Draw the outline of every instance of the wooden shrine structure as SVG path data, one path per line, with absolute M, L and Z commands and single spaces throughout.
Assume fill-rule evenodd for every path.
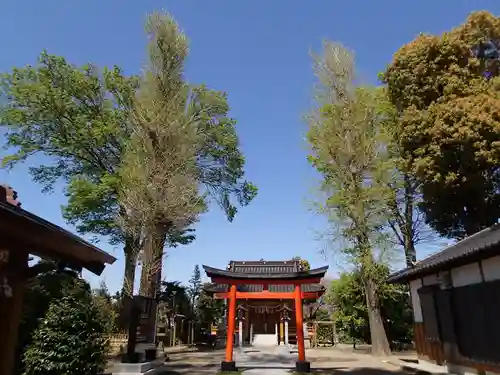
M 276 345 L 280 344 L 285 336 L 284 343 L 289 345 L 289 339 L 295 340 L 298 348 L 298 359 L 296 363 L 297 372 L 310 372 L 310 363 L 306 360 L 305 353 L 303 311 L 303 301 L 316 301 L 325 291 L 320 282 L 328 270 L 328 266 L 311 270 L 303 270 L 299 260 L 281 261 L 231 261 L 226 270 L 203 266 L 207 276 L 211 278 L 212 284 L 208 285 L 205 290 L 214 294 L 215 298 L 227 299 L 227 316 L 226 351 L 225 358 L 221 365 L 222 371 L 234 371 L 236 367 L 233 357 L 233 350 L 235 339 L 235 324 L 237 319 L 239 324 L 239 337 L 250 344 L 254 343 L 254 337 L 258 334 L 274 334 L 276 338 Z M 288 320 L 295 337 L 288 338 Z M 291 302 L 292 307 L 287 306 Z
M 22 318 L 24 293 L 27 283 L 39 273 L 47 270 L 48 264 L 29 265 L 30 255 L 34 255 L 44 259 L 50 259 L 80 271 L 83 267 L 97 275 L 102 273 L 106 264 L 114 264 L 115 258 L 67 231 L 21 208 L 17 198 L 17 194 L 10 186 L 0 185 L 0 375 L 11 375 L 15 359 L 19 324 Z

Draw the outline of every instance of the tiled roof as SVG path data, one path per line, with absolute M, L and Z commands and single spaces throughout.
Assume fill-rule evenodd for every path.
M 298 273 L 302 271 L 298 260 L 280 261 L 267 261 L 262 260 L 258 261 L 230 261 L 226 271 L 237 274 L 267 275 L 274 276 Z M 268 287 L 269 292 L 292 292 L 295 286 L 291 285 L 274 285 L 270 284 Z M 205 290 L 211 293 L 222 293 L 227 291 L 227 285 L 217 284 L 213 283 L 206 286 Z M 238 291 L 245 292 L 259 292 L 263 291 L 263 285 L 255 285 L 238 285 Z M 325 289 L 323 285 L 319 284 L 307 284 L 303 285 L 303 292 L 323 292 Z
M 299 264 L 298 260 L 280 261 L 266 261 L 262 260 L 260 261 L 231 261 L 229 264 L 229 270 L 233 272 L 241 273 L 264 274 L 277 274 L 292 273 L 300 271 Z
M 419 278 L 432 273 L 465 264 L 476 259 L 483 259 L 500 254 L 500 224 L 495 224 L 448 247 L 443 250 L 428 257 L 416 263 L 413 267 L 404 269 L 393 274 L 389 277 L 388 281 L 393 283 L 404 282 Z

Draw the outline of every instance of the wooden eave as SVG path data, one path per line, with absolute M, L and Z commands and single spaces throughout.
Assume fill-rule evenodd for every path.
M 436 253 L 418 262 L 413 266 L 394 273 L 389 276 L 388 282 L 393 283 L 404 283 L 427 276 L 427 275 L 450 269 L 496 256 L 500 254 L 500 224 L 495 224 L 487 228 L 456 243 L 451 245 Z
M 98 275 L 102 273 L 106 264 L 113 264 L 117 259 L 68 231 L 34 214 L 8 203 L 0 201 L 0 245 L 12 251 L 22 249 L 40 257 L 64 262 L 71 266 L 78 268 L 84 268 Z

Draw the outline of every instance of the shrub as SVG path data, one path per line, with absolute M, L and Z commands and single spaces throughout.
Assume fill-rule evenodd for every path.
M 94 375 L 102 373 L 105 367 L 106 361 L 107 346 L 104 334 L 105 330 L 105 322 L 97 307 L 93 302 L 90 293 L 78 293 L 65 296 L 61 299 L 52 303 L 47 312 L 33 336 L 33 340 L 26 349 L 23 356 L 24 375 Z

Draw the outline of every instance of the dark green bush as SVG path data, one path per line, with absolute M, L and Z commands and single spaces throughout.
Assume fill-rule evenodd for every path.
M 23 355 L 24 375 L 96 375 L 102 373 L 106 364 L 107 345 L 104 334 L 106 322 L 93 300 L 90 291 L 83 289 L 79 292 L 65 296 L 50 305 L 44 317 L 32 337 L 32 341 L 27 347 Z

